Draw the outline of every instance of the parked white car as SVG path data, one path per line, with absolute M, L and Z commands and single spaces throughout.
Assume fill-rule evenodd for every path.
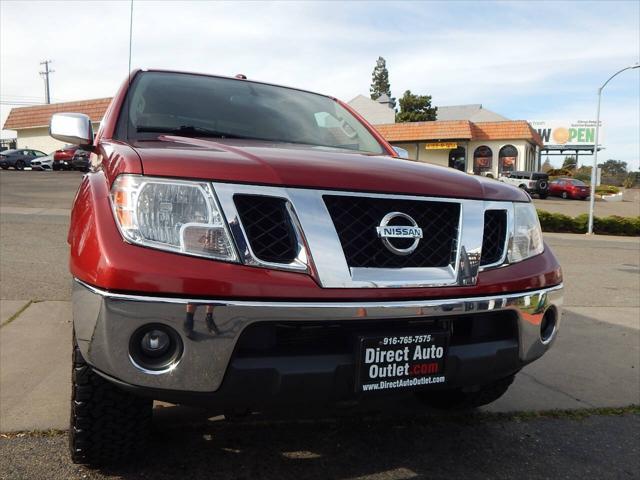
M 518 187 L 528 192 L 532 196 L 538 193 L 539 198 L 543 199 L 547 198 L 549 191 L 549 178 L 547 173 L 526 171 L 515 171 L 500 176 L 499 181 Z
M 33 170 L 53 171 L 54 152 L 42 157 L 37 157 L 31 161 L 31 166 Z

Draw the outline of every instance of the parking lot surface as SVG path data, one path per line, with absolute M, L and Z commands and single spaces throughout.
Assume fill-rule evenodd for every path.
M 155 411 L 157 433 L 145 461 L 115 470 L 89 470 L 71 465 L 66 456 L 65 434 L 0 438 L 0 478 L 212 478 L 213 472 L 220 478 L 502 478 L 578 477 L 637 478 L 640 416 L 634 408 L 621 415 L 609 415 L 601 409 L 583 419 L 568 413 L 529 419 L 530 412 L 566 409 L 583 411 L 640 404 L 640 240 L 633 238 L 555 234 L 544 235 L 563 265 L 565 276 L 565 314 L 556 345 L 544 358 L 525 368 L 504 398 L 485 408 L 483 416 L 458 418 L 427 412 L 409 396 L 393 403 L 377 399 L 356 410 L 271 412 L 237 422 L 223 421 L 199 410 L 159 405 Z M 68 421 L 71 318 L 66 233 L 69 211 L 81 174 L 70 172 L 41 173 L 2 171 L 0 181 L 0 432 L 65 429 Z M 517 412 L 516 416 L 495 416 L 504 412 Z
M 620 216 L 640 216 L 640 189 L 636 188 L 623 191 L 622 201 L 618 202 L 608 202 L 601 200 L 597 200 L 595 204 L 595 215 L 602 217 L 615 215 Z M 560 213 L 571 216 L 576 216 L 589 213 L 589 200 L 580 200 L 564 199 L 557 197 L 548 197 L 543 200 L 534 197 L 534 202 L 537 209 L 555 213 Z
M 29 437 L 0 440 L 4 461 L 0 471 L 4 478 L 125 479 L 295 479 L 368 479 L 381 480 L 430 479 L 472 479 L 609 478 L 628 479 L 637 478 L 640 462 L 637 455 L 640 442 L 640 415 L 605 416 L 596 415 L 581 419 L 539 418 L 535 419 L 429 418 L 357 418 L 297 423 L 289 422 L 250 422 L 238 423 L 212 422 L 188 429 L 162 428 L 157 431 L 145 457 L 120 467 L 92 470 L 70 464 L 66 456 L 66 439 L 63 435 L 35 438 Z

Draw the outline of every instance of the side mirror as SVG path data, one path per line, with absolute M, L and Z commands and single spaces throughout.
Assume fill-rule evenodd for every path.
M 65 143 L 82 146 L 87 146 L 93 144 L 93 131 L 90 119 L 87 115 L 78 113 L 57 113 L 52 115 L 50 122 L 49 131 L 50 136 Z
M 408 151 L 402 148 L 394 146 L 392 146 L 393 150 L 397 153 L 400 158 L 407 159 L 409 158 L 409 154 Z

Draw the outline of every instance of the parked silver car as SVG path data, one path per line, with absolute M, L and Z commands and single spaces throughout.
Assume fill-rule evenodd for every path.
M 54 152 L 53 152 L 43 157 L 38 157 L 32 160 L 31 161 L 31 166 L 33 170 L 53 171 Z

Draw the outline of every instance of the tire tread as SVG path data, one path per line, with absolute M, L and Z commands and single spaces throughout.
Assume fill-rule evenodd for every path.
M 152 410 L 152 400 L 139 397 L 120 389 L 97 374 L 85 361 L 74 339 L 73 350 L 71 416 L 69 434 L 69 445 L 72 462 L 81 464 L 98 465 L 113 463 L 130 456 L 143 447 L 147 439 L 151 424 Z

